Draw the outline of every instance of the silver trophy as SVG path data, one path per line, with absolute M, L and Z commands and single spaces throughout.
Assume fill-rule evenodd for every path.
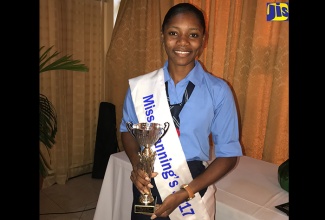
M 169 127 L 169 123 L 165 121 L 164 125 L 157 123 L 142 123 L 134 124 L 130 122 L 126 122 L 126 126 L 128 130 L 131 134 L 137 141 L 139 145 L 144 147 L 138 154 L 140 158 L 140 163 L 141 169 L 143 169 L 148 175 L 150 178 L 151 173 L 154 172 L 154 164 L 156 156 L 156 151 L 151 150 L 151 146 L 155 145 L 165 134 Z M 135 204 L 134 211 L 136 213 L 150 214 L 154 213 L 156 204 L 156 196 L 153 196 L 149 188 L 149 194 L 143 194 L 139 197 L 139 201 Z

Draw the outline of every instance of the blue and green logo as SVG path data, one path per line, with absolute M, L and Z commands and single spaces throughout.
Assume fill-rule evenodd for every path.
M 289 19 L 289 3 L 267 3 L 267 21 L 288 21 Z

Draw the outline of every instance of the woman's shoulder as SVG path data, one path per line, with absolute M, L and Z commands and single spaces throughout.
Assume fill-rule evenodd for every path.
M 154 76 L 159 74 L 163 74 L 163 70 L 164 69 L 161 68 L 157 69 L 153 71 L 140 75 L 137 76 L 130 79 L 128 80 L 133 81 L 145 80 L 153 78 Z
M 203 75 L 204 75 L 204 80 L 208 87 L 209 86 L 216 87 L 220 87 L 225 88 L 223 87 L 228 87 L 228 83 L 222 78 L 212 74 L 213 73 L 207 72 L 205 71 Z

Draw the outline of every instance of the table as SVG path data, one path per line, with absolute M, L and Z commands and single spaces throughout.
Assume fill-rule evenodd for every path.
M 274 207 L 289 201 L 288 193 L 280 187 L 277 177 L 277 172 L 278 166 L 274 164 L 246 156 L 242 156 L 234 169 L 214 185 L 217 187 L 216 198 L 216 220 L 251 220 L 255 219 L 270 220 L 287 220 L 290 218 L 284 213 Z M 111 155 L 108 162 L 97 204 L 94 220 L 130 220 L 130 213 L 132 202 L 132 183 L 130 179 L 130 174 L 132 167 L 126 154 L 122 151 Z

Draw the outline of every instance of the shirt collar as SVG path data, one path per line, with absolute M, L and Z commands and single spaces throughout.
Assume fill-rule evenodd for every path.
M 198 85 L 199 86 L 202 84 L 203 74 L 205 72 L 202 66 L 198 60 L 195 60 L 195 65 L 194 67 L 189 73 L 182 81 L 184 80 L 187 81 L 191 81 L 194 85 Z M 168 68 L 168 61 L 166 61 L 163 67 L 164 73 L 165 82 L 171 80 L 170 73 L 169 75 Z

